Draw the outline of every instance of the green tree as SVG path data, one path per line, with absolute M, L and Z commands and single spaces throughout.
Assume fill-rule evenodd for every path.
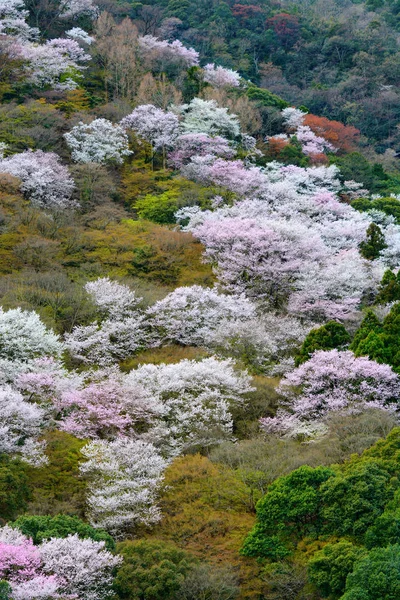
M 305 339 L 296 358 L 296 366 L 298 366 L 309 359 L 312 353 L 319 350 L 343 349 L 350 341 L 350 335 L 342 324 L 335 321 L 330 321 L 318 328 L 311 330 Z
M 375 223 L 371 223 L 367 229 L 366 236 L 366 240 L 361 242 L 359 245 L 361 255 L 368 260 L 372 260 L 377 259 L 380 255 L 381 251 L 387 247 L 384 236 L 379 226 Z
M 384 304 L 400 300 L 400 270 L 396 276 L 390 269 L 385 271 L 380 284 L 376 301 L 377 304 Z
M 117 593 L 121 599 L 134 600 L 174 600 L 186 575 L 195 563 L 193 557 L 173 544 L 157 540 L 144 539 L 139 541 L 125 541 L 117 545 L 117 552 L 124 557 L 124 561 L 117 574 L 114 585 Z
M 400 597 L 400 545 L 392 545 L 385 548 L 375 549 L 355 563 L 353 572 L 348 575 L 346 583 L 346 591 L 340 600 L 398 600 Z
M 333 469 L 325 467 L 314 468 L 304 465 L 288 475 L 278 478 L 269 488 L 268 493 L 256 504 L 257 520 L 254 528 L 247 537 L 241 551 L 245 556 L 260 556 L 267 557 L 273 560 L 279 560 L 288 554 L 296 541 L 305 535 L 317 535 L 321 528 L 321 516 L 320 512 L 321 502 L 320 485 L 334 475 Z
M 340 540 L 339 542 L 327 544 L 324 548 L 316 553 L 309 562 L 308 567 L 309 580 L 317 587 L 322 596 L 331 598 L 332 600 L 338 598 L 343 594 L 345 587 L 347 575 L 353 571 L 354 563 L 366 554 L 367 552 L 364 548 L 355 546 L 350 542 L 346 540 Z
M 20 513 L 26 510 L 28 501 L 31 495 L 28 476 L 29 468 L 25 463 L 16 458 L 13 459 L 4 454 L 0 456 L 0 518 L 6 520 L 15 518 Z
M 64 538 L 71 534 L 77 534 L 81 538 L 90 538 L 96 541 L 104 541 L 108 550 L 115 550 L 115 544 L 113 539 L 106 531 L 95 529 L 77 517 L 61 514 L 56 516 L 28 515 L 24 515 L 15 520 L 12 526 L 17 527 L 25 535 L 32 538 L 34 544 L 39 544 L 43 541 L 52 537 Z
M 179 207 L 178 200 L 176 192 L 171 191 L 167 191 L 158 196 L 149 194 L 135 202 L 135 210 L 140 218 L 160 224 L 172 224 L 176 222 L 175 218 L 175 214 Z

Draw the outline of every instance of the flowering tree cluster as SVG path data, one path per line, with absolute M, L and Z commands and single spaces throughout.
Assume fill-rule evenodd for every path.
M 193 157 L 199 157 L 206 158 L 204 169 L 207 169 L 209 163 L 213 164 L 216 157 L 229 158 L 233 158 L 235 152 L 228 140 L 220 136 L 213 136 L 203 133 L 187 133 L 178 136 L 173 145 L 173 150 L 169 153 L 168 158 L 170 164 L 177 169 L 181 169 L 192 162 Z M 207 172 L 204 175 L 199 177 L 209 176 Z
M 194 98 L 189 104 L 185 104 L 175 108 L 181 118 L 180 126 L 183 133 L 203 133 L 212 136 L 217 135 L 221 135 L 228 138 L 235 138 L 239 135 L 240 131 L 239 123 L 235 115 L 230 115 L 227 108 L 221 107 L 213 100 L 206 101 L 199 98 Z
M 120 124 L 123 128 L 132 130 L 141 138 L 150 143 L 154 151 L 155 151 L 173 146 L 178 133 L 178 119 L 176 115 L 169 111 L 165 111 L 150 104 L 139 106 L 131 113 L 122 119 Z
M 84 51 L 75 39 L 67 38 L 57 38 L 49 40 L 44 44 L 24 43 L 20 48 L 20 56 L 27 62 L 27 67 L 28 81 L 34 85 L 40 87 L 52 86 L 52 88 L 69 90 L 77 88 L 77 81 L 82 75 L 83 68 L 85 63 L 90 60 L 90 56 Z
M 371 408 L 396 412 L 398 408 L 397 401 L 400 391 L 400 379 L 390 366 L 377 363 L 365 357 L 356 358 L 352 352 L 346 351 L 331 350 L 329 351 L 316 351 L 309 360 L 284 377 L 278 389 L 284 400 L 283 408 L 279 409 L 275 417 L 261 419 L 261 425 L 265 431 L 290 436 L 311 436 L 323 433 L 326 429 L 326 418 L 333 412 L 356 413 Z
M 99 164 L 111 163 L 122 164 L 124 156 L 129 156 L 131 152 L 128 147 L 128 138 L 123 128 L 103 118 L 94 119 L 89 125 L 81 122 L 64 135 L 71 152 L 72 159 L 76 162 L 81 163 L 101 163 Z
M 10 36 L 18 40 L 23 42 L 37 37 L 39 33 L 38 29 L 30 27 L 26 21 L 29 14 L 25 7 L 23 0 L 2 0 L 0 3 L 0 35 L 5 35 Z
M 161 40 L 151 35 L 147 35 L 138 38 L 139 46 L 141 51 L 146 58 L 151 61 L 156 61 L 164 65 L 170 63 L 177 63 L 186 68 L 199 65 L 199 53 L 192 48 L 187 48 L 178 40 L 171 42 L 165 40 Z
M 197 362 L 186 359 L 176 364 L 164 365 L 142 365 L 127 376 L 128 385 L 143 387 L 149 395 L 157 400 L 162 408 L 164 414 L 145 435 L 145 439 L 153 441 L 161 448 L 164 455 L 173 456 L 193 447 L 206 446 L 231 437 L 232 433 L 232 419 L 230 408 L 244 402 L 244 395 L 251 390 L 250 379 L 246 372 L 235 372 L 232 360 L 220 360 L 213 357 Z
M 59 156 L 52 152 L 44 152 L 40 150 L 33 151 L 29 150 L 0 160 L 0 172 L 9 173 L 21 180 L 21 191 L 31 200 L 32 204 L 41 208 L 54 209 L 63 209 L 74 207 L 74 202 L 70 199 L 75 186 L 67 167 L 61 164 Z
M 83 448 L 82 453 L 87 460 L 81 466 L 81 471 L 89 480 L 89 492 L 88 501 L 90 522 L 94 527 L 106 529 L 113 533 L 118 533 L 138 523 L 152 524 L 160 520 L 160 513 L 156 503 L 157 495 L 167 463 L 152 444 L 139 440 L 119 439 L 112 442 L 102 440 L 91 442 Z
M 205 81 L 215 88 L 236 87 L 240 87 L 240 77 L 239 73 L 233 70 L 218 66 L 212 63 L 204 65 L 203 71 L 204 75 L 203 76 Z
M 50 600 L 55 597 L 72 597 L 81 600 L 105 600 L 112 597 L 112 570 L 122 562 L 122 557 L 114 556 L 104 548 L 106 542 L 97 542 L 90 539 L 80 539 L 76 533 L 65 538 L 52 538 L 35 547 L 31 540 L 15 529 L 5 526 L 0 529 L 0 578 L 10 585 L 13 600 Z

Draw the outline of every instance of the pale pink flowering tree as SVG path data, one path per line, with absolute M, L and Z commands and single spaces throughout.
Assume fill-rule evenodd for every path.
M 357 413 L 372 408 L 395 412 L 399 409 L 397 404 L 400 391 L 400 379 L 390 366 L 378 363 L 365 357 L 356 358 L 352 352 L 332 350 L 315 352 L 309 360 L 284 377 L 277 390 L 283 397 L 283 406 L 277 413 L 276 417 L 261 419 L 261 425 L 265 431 L 289 436 L 306 435 L 315 435 L 324 431 L 326 418 L 333 412 Z
M 173 167 L 180 169 L 189 163 L 194 156 L 209 157 L 216 158 L 214 157 L 232 158 L 235 152 L 228 140 L 220 136 L 213 137 L 203 133 L 187 133 L 179 136 L 175 141 L 173 149 L 168 156 L 168 160 Z
M 216 88 L 233 87 L 240 87 L 240 76 L 238 72 L 230 69 L 225 68 L 221 66 L 217 66 L 213 63 L 208 63 L 203 68 L 203 74 L 204 80 L 211 85 Z
M 325 250 L 321 240 L 299 224 L 293 225 L 271 221 L 265 224 L 254 219 L 227 218 L 219 220 L 208 220 L 194 229 L 193 233 L 206 247 L 206 257 L 215 267 L 220 280 L 228 290 L 234 293 L 243 293 L 274 306 L 279 306 L 287 300 L 291 292 L 293 284 L 308 261 L 319 263 L 325 256 Z
M 157 334 L 163 342 L 176 343 L 187 345 L 212 346 L 216 330 L 221 330 L 230 323 L 246 322 L 250 319 L 255 317 L 256 311 L 254 305 L 243 296 L 221 294 L 216 289 L 206 288 L 199 286 L 179 287 L 148 309 L 149 325 L 157 330 Z
M 162 413 L 162 407 L 139 386 L 125 385 L 122 378 L 105 373 L 106 380 L 92 382 L 82 388 L 64 392 L 56 403 L 57 408 L 61 413 L 60 429 L 83 439 L 114 439 L 121 436 L 134 436 L 136 427 L 142 430 Z
M 165 150 L 173 146 L 178 135 L 178 118 L 174 113 L 160 109 L 151 104 L 139 106 L 131 113 L 122 119 L 120 123 L 124 129 L 129 129 L 135 132 L 139 138 L 142 138 L 151 144 L 153 152 L 162 150 L 165 164 Z
M 121 533 L 139 523 L 152 524 L 160 520 L 161 516 L 157 503 L 158 492 L 163 478 L 164 471 L 168 463 L 159 453 L 153 445 L 144 441 L 123 438 L 110 442 L 103 440 L 91 442 L 81 450 L 86 460 L 80 467 L 81 472 L 88 478 L 89 494 L 87 501 L 88 507 L 88 518 L 93 526 L 106 529 L 115 535 Z
M 335 147 L 324 138 L 315 134 L 308 126 L 299 126 L 295 133 L 297 138 L 301 144 L 303 153 L 310 156 L 315 155 L 321 154 L 327 151 L 334 152 L 336 151 Z
M 23 42 L 37 37 L 39 33 L 38 29 L 30 27 L 26 21 L 27 17 L 29 16 L 29 12 L 25 7 L 23 0 L 1 0 L 0 5 L 0 35 L 5 35 L 10 36 L 18 40 Z
M 32 203 L 40 208 L 57 210 L 58 209 L 74 208 L 77 204 L 70 198 L 75 186 L 67 167 L 61 164 L 59 156 L 53 152 L 33 151 L 29 150 L 22 153 L 16 154 L 0 160 L 0 172 L 9 173 L 21 180 L 21 191 Z
M 27 62 L 28 80 L 34 85 L 40 87 L 50 86 L 57 89 L 75 89 L 77 85 L 76 79 L 80 79 L 85 63 L 90 60 L 90 56 L 84 51 L 74 39 L 64 38 L 49 39 L 45 44 L 40 44 L 26 43 L 21 46 L 20 54 Z M 61 81 L 63 75 L 63 81 Z
M 192 48 L 187 48 L 178 40 L 171 42 L 165 40 L 161 40 L 151 35 L 147 35 L 138 38 L 139 46 L 144 57 L 151 61 L 154 67 L 158 61 L 161 71 L 169 64 L 178 65 L 187 68 L 199 65 L 199 53 Z
M 119 125 L 114 124 L 109 120 L 102 118 L 98 118 L 87 124 L 81 122 L 64 135 L 64 137 L 71 151 L 72 158 L 75 162 L 82 163 L 97 163 L 104 164 L 111 163 L 122 164 L 124 156 L 128 156 L 133 153 L 129 149 L 129 141 L 124 129 Z

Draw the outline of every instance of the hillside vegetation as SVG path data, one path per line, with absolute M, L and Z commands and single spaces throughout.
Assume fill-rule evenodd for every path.
M 397 600 L 400 596 L 400 176 L 398 152 L 400 148 L 400 4 L 393 0 L 322 0 L 282 1 L 156 0 L 140 2 L 101 0 L 0 0 L 0 600 Z

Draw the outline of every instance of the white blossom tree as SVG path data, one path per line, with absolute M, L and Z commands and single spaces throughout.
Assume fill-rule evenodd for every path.
M 80 470 L 89 479 L 88 514 L 89 520 L 94 527 L 105 529 L 114 534 L 118 534 L 140 523 L 151 524 L 157 522 L 160 518 L 160 512 L 156 504 L 157 500 L 157 495 L 167 463 L 152 444 L 139 440 L 119 439 L 111 442 L 107 442 L 103 440 L 91 442 L 82 449 L 82 453 L 87 460 L 80 465 Z
M 199 98 L 194 98 L 190 103 L 179 106 L 175 110 L 181 117 L 180 127 L 183 133 L 202 133 L 210 135 L 221 135 L 228 138 L 236 138 L 240 133 L 240 129 L 239 122 L 236 115 L 230 115 L 227 108 L 221 107 L 213 100 L 203 100 Z
M 236 87 L 240 87 L 240 76 L 238 72 L 230 69 L 225 68 L 221 66 L 216 66 L 213 62 L 205 65 L 203 69 L 204 75 L 204 80 L 215 88 Z
M 123 161 L 123 157 L 130 155 L 128 138 L 123 128 L 103 118 L 94 119 L 89 125 L 81 122 L 64 135 L 71 152 L 72 159 L 76 162 L 81 163 L 98 163 L 102 164 L 111 163 L 121 164 Z

